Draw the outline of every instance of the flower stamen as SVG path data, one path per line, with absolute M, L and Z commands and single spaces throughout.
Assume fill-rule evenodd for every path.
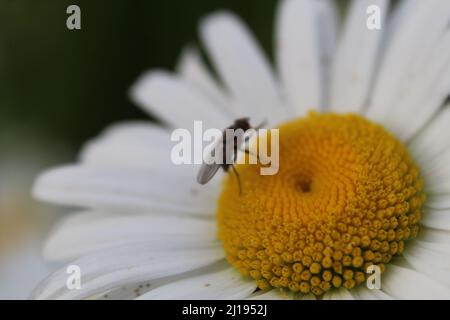
M 220 238 L 223 242 L 228 261 L 244 275 L 254 278 L 260 289 L 285 288 L 293 292 L 310 293 L 319 296 L 332 288 L 344 287 L 350 290 L 367 279 L 367 266 L 378 265 L 383 272 L 385 266 L 394 256 L 402 253 L 406 241 L 417 236 L 425 196 L 418 169 L 405 147 L 382 127 L 356 115 L 321 114 L 310 113 L 308 117 L 298 119 L 280 126 L 280 169 L 278 175 L 261 177 L 258 165 L 237 165 L 241 179 L 243 192 L 240 196 L 232 179 L 226 179 L 219 201 L 217 216 Z

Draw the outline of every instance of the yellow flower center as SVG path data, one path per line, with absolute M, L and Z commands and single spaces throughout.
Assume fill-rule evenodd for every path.
M 241 195 L 234 177 L 227 176 L 219 201 L 217 213 L 219 232 L 229 262 L 242 274 L 254 278 L 261 289 L 284 288 L 294 292 L 309 293 L 319 296 L 333 287 L 344 287 L 350 289 L 365 281 L 368 277 L 367 268 L 371 265 L 378 265 L 383 272 L 385 266 L 394 256 L 402 253 L 406 240 L 416 237 L 425 196 L 418 169 L 404 145 L 382 127 L 356 115 L 321 114 L 310 113 L 308 117 L 294 120 L 281 126 L 279 132 L 280 168 L 278 174 L 271 176 L 261 176 L 259 165 L 237 165 L 242 187 Z

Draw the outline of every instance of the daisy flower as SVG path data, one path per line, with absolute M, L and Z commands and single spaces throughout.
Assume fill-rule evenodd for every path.
M 244 23 L 230 12 L 214 13 L 200 22 L 200 34 L 204 48 L 217 76 L 213 75 L 197 50 L 191 46 L 182 53 L 177 72 L 153 70 L 143 74 L 132 88 L 131 96 L 140 107 L 161 119 L 165 126 L 143 122 L 114 125 L 83 148 L 79 163 L 50 170 L 39 177 L 34 187 L 34 194 L 38 199 L 81 208 L 56 227 L 45 244 L 44 255 L 48 260 L 67 261 L 81 269 L 81 290 L 68 290 L 66 267 L 51 275 L 35 290 L 33 297 L 43 299 L 122 298 L 161 299 L 307 299 L 312 298 L 335 299 L 450 299 L 450 105 L 445 105 L 450 86 L 450 2 L 446 0 L 404 0 L 391 10 L 388 0 L 353 1 L 339 35 L 339 19 L 332 0 L 284 0 L 277 11 L 275 37 L 275 64 L 273 68 Z M 243 186 L 240 196 L 233 176 L 216 177 L 206 186 L 196 185 L 196 166 L 175 166 L 170 160 L 173 128 L 192 128 L 194 120 L 202 120 L 205 127 L 223 129 L 242 116 L 249 117 L 254 125 L 264 118 L 270 127 L 280 129 L 280 167 L 277 175 L 261 176 L 256 165 L 237 165 Z M 369 30 L 367 7 L 376 4 L 381 16 L 381 30 Z M 381 271 L 381 290 L 369 290 L 367 268 L 374 265 Z

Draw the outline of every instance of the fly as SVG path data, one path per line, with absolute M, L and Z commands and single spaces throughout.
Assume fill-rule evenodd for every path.
M 209 156 L 215 159 L 215 152 L 216 148 L 220 150 L 220 148 L 222 149 L 222 163 L 209 163 L 203 162 L 197 176 L 197 182 L 203 185 L 211 180 L 221 167 L 227 173 L 230 167 L 231 167 L 237 180 L 240 194 L 241 194 L 241 184 L 238 172 L 234 166 L 237 158 L 238 151 L 243 143 L 247 141 L 249 137 L 245 139 L 239 139 L 234 133 L 232 142 L 227 142 L 227 129 L 233 130 L 233 132 L 240 129 L 245 132 L 253 127 L 249 123 L 250 118 L 240 118 L 235 120 L 233 124 L 225 129 L 222 134 L 221 138 L 217 140 Z M 261 128 L 262 124 L 254 128 L 255 129 Z M 248 149 L 243 151 L 248 153 Z M 218 147 L 220 143 L 222 146 Z

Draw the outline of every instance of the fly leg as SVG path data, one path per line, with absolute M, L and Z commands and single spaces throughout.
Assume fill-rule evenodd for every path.
M 254 129 L 258 130 L 267 125 L 267 121 L 266 119 L 262 121 L 258 126 L 254 127 Z
M 249 143 L 251 136 L 246 136 L 244 140 L 244 148 L 239 150 L 245 152 L 248 156 L 252 155 L 256 157 L 258 162 L 260 161 L 259 156 L 256 154 L 250 152 L 249 147 Z M 268 124 L 266 120 L 263 120 L 259 125 L 253 128 L 254 129 L 257 131 Z
M 259 162 L 259 155 L 257 154 L 252 153 L 249 149 L 245 148 L 241 150 L 243 152 L 250 156 L 251 155 L 255 156 Z
M 238 184 L 239 192 L 239 196 L 241 196 L 242 192 L 240 178 L 238 173 L 235 167 L 233 166 L 235 165 L 231 165 L 231 167 L 236 177 Z
M 253 152 L 250 150 L 248 145 L 246 144 L 245 143 L 245 147 L 240 149 L 240 151 L 245 153 L 249 158 L 250 160 L 250 156 L 252 156 L 256 157 L 257 163 L 261 163 L 260 160 L 260 158 L 258 154 Z

